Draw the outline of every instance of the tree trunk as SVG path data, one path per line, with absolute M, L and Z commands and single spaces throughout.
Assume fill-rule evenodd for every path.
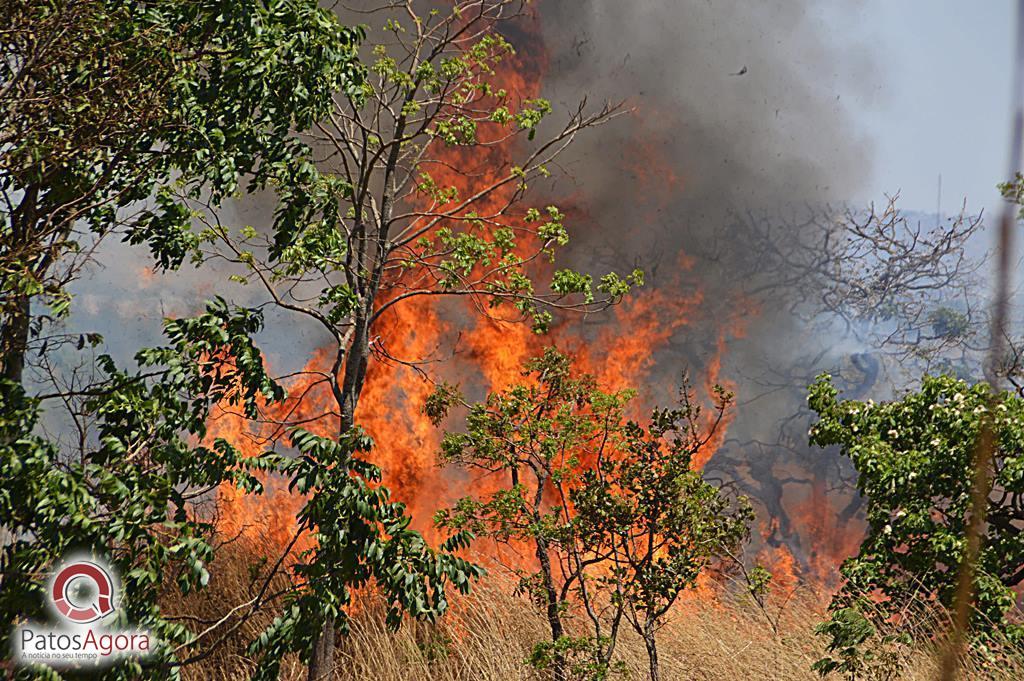
M 17 384 L 21 384 L 23 375 L 26 351 L 28 340 L 30 317 L 30 300 L 28 296 L 18 296 L 8 308 L 6 316 L 0 328 L 0 352 L 2 352 L 2 363 L 3 377 Z
M 649 660 L 649 675 L 650 681 L 659 681 L 659 667 L 655 636 L 653 627 L 650 622 L 644 628 L 643 636 Z
M 5 307 L 0 325 L 0 359 L 3 377 L 20 385 L 22 381 L 29 334 L 31 303 L 29 295 L 16 295 Z M 30 252 L 32 248 L 32 237 L 38 213 L 39 187 L 34 184 L 26 188 L 20 203 L 11 218 L 11 232 L 9 246 L 11 252 Z M 46 276 L 44 271 L 39 279 Z
M 553 581 L 550 559 L 547 548 L 547 543 L 545 539 L 538 537 L 535 542 L 537 558 L 540 564 L 546 603 L 546 616 L 551 631 L 552 641 L 555 645 L 564 634 L 564 628 L 560 618 L 558 598 Z M 565 681 L 565 664 L 564 657 L 560 654 L 555 654 L 552 665 L 552 674 L 554 681 Z
M 335 637 L 334 618 L 327 618 L 316 640 L 308 668 L 307 681 L 326 681 L 333 677 L 334 671 L 334 659 Z
M 377 252 L 377 259 L 372 268 L 372 275 L 366 278 L 361 303 L 355 315 L 353 338 L 344 361 L 344 373 L 341 385 L 337 384 L 337 375 L 333 376 L 332 389 L 340 411 L 339 430 L 342 435 L 355 425 L 355 412 L 364 383 L 370 354 L 369 337 L 374 306 L 384 269 L 386 258 L 388 227 L 392 216 L 394 197 L 388 190 L 398 159 L 400 145 L 394 145 L 389 154 L 383 184 L 385 190 L 381 200 L 381 218 L 376 237 L 367 237 L 364 231 L 366 226 L 362 223 L 357 231 L 362 234 L 357 265 L 361 273 L 367 265 L 365 258 L 365 246 L 370 243 Z M 335 635 L 333 618 L 327 618 L 317 640 L 308 670 L 307 681 L 326 681 L 334 676 L 334 643 Z M 396 124 L 395 139 L 401 138 L 404 134 L 406 119 L 404 113 Z
M 336 375 L 332 387 L 335 398 L 340 410 L 339 435 L 343 435 L 355 425 L 355 411 L 365 378 L 369 355 L 368 335 L 369 331 L 369 314 L 364 311 L 357 314 L 353 340 L 348 350 L 343 372 L 342 383 L 338 387 Z M 307 681 L 328 681 L 333 678 L 335 671 L 335 620 L 329 616 L 325 621 L 315 643 L 307 672 Z

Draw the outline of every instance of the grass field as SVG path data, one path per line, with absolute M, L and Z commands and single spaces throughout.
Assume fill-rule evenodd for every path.
M 338 679 L 389 681 L 491 681 L 540 680 L 548 677 L 525 664 L 532 646 L 548 635 L 543 617 L 526 599 L 513 595 L 511 580 L 494 575 L 485 579 L 470 596 L 454 598 L 451 611 L 437 623 L 408 622 L 396 633 L 385 628 L 383 606 L 370 595 L 360 597 L 349 635 L 338 646 Z M 658 638 L 663 679 L 714 681 L 794 680 L 819 678 L 809 667 L 823 652 L 823 641 L 811 631 L 824 617 L 826 598 L 804 586 L 790 593 L 776 595 L 765 612 L 749 599 L 705 592 L 678 604 Z M 196 631 L 207 629 L 232 609 L 252 597 L 255 554 L 240 543 L 231 551 L 222 551 L 212 571 L 214 576 L 208 588 L 183 602 L 166 604 L 167 609 L 189 620 Z M 274 616 L 272 607 L 244 622 L 202 662 L 184 668 L 185 679 L 223 681 L 245 678 L 253 665 L 244 648 Z M 860 678 L 923 680 L 936 678 L 934 649 L 927 647 L 887 646 L 891 661 L 882 672 Z M 967 677 L 1007 681 L 1024 679 L 1024 666 L 1019 655 L 1001 655 L 996 662 L 974 658 L 968 662 Z M 647 659 L 641 639 L 626 631 L 617 649 L 616 658 L 625 664 L 627 675 L 613 678 L 646 679 Z M 297 660 L 284 660 L 284 679 L 304 679 L 304 670 Z M 238 622 L 229 618 L 203 639 L 213 641 Z M 287 586 L 282 576 L 272 587 Z

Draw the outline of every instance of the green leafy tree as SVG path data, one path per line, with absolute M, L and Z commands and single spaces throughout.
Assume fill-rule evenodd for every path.
M 721 391 L 716 418 L 708 429 L 701 421 L 700 410 L 686 389 L 679 409 L 655 410 L 646 428 L 623 416 L 634 391 L 602 392 L 590 375 L 573 375 L 569 358 L 552 349 L 526 366 L 526 381 L 469 408 L 465 432 L 445 434 L 442 460 L 474 470 L 508 475 L 506 484 L 493 493 L 464 499 L 435 517 L 442 527 L 470 530 L 501 542 L 530 547 L 536 560 L 534 567 L 517 569 L 522 588 L 546 614 L 552 638 L 536 646 L 530 663 L 551 670 L 555 678 L 601 679 L 615 670 L 612 659 L 622 622 L 627 620 L 647 642 L 652 680 L 659 678 L 655 635 L 668 611 L 683 591 L 695 585 L 698 576 L 722 558 L 729 562 L 737 546 L 746 538 L 753 511 L 745 502 L 708 483 L 692 468 L 694 455 L 708 444 L 730 398 Z M 441 388 L 429 405 L 431 417 L 440 418 L 459 397 L 451 388 Z M 565 620 L 576 607 L 592 633 L 573 637 Z
M 297 183 L 309 174 L 308 149 L 295 135 L 325 115 L 334 93 L 360 87 L 363 75 L 356 57 L 357 31 L 343 27 L 334 15 L 309 0 L 268 0 L 255 3 L 97 0 L 0 3 L 0 463 L 6 486 L 0 494 L 0 526 L 4 535 L 0 600 L 6 622 L 39 614 L 45 570 L 66 548 L 83 548 L 109 554 L 125 583 L 123 619 L 149 627 L 167 645 L 145 662 L 125 662 L 108 673 L 114 677 L 175 676 L 196 643 L 195 633 L 162 617 L 155 601 L 163 589 L 189 591 L 207 583 L 211 527 L 193 505 L 221 484 L 235 484 L 248 493 L 261 489 L 254 473 L 283 464 L 274 454 L 243 460 L 227 441 L 202 442 L 211 405 L 236 403 L 247 417 L 256 417 L 256 403 L 274 402 L 284 394 L 268 375 L 249 337 L 263 326 L 261 314 L 214 301 L 200 317 L 166 323 L 170 346 L 138 353 L 139 371 L 123 372 L 105 355 L 94 362 L 83 350 L 103 344 L 98 333 L 70 333 L 64 320 L 73 301 L 68 287 L 103 239 L 113 234 L 136 244 L 147 244 L 160 268 L 176 268 L 195 251 L 192 198 L 214 207 L 238 192 Z M 93 376 L 60 376 L 51 371 L 69 358 L 81 355 Z M 40 418 L 62 418 L 72 425 L 72 437 L 48 436 Z
M 357 88 L 338 88 L 329 111 L 316 120 L 312 142 L 323 160 L 305 168 L 300 181 L 276 184 L 281 202 L 269 232 L 226 225 L 211 214 L 199 235 L 198 257 L 225 259 L 246 270 L 235 279 L 259 289 L 268 301 L 302 321 L 316 325 L 331 339 L 329 367 L 316 375 L 333 402 L 324 412 L 335 421 L 338 438 L 345 438 L 357 424 L 357 408 L 371 361 L 404 355 L 381 333 L 382 319 L 398 307 L 449 296 L 468 301 L 474 311 L 546 330 L 556 310 L 589 312 L 612 305 L 643 278 L 641 274 L 593 276 L 551 266 L 557 251 L 570 240 L 564 214 L 557 207 L 527 201 L 529 185 L 550 175 L 550 166 L 577 135 L 614 117 L 614 106 L 590 113 L 581 106 L 561 125 L 551 123 L 551 105 L 543 99 L 518 99 L 500 83 L 500 72 L 516 54 L 500 30 L 522 13 L 523 0 L 460 0 L 445 7 L 426 10 L 412 1 L 392 3 L 369 16 L 377 24 L 367 28 L 369 41 L 361 54 L 368 67 L 365 81 Z M 334 667 L 335 614 L 324 611 L 313 618 L 323 624 L 308 671 L 310 680 L 330 676 Z M 302 517 L 309 528 L 327 526 L 331 517 L 314 517 L 311 510 Z M 424 358 L 402 358 L 414 365 Z M 319 603 L 329 609 L 331 598 Z
M 685 590 L 695 586 L 699 577 L 715 566 L 732 566 L 755 516 L 747 500 L 709 483 L 694 466 L 694 457 L 710 444 L 733 395 L 716 386 L 716 414 L 710 425 L 702 423 L 701 406 L 695 403 L 689 387 L 684 385 L 678 408 L 654 410 L 646 428 L 631 420 L 616 427 L 614 449 L 608 455 L 599 451 L 592 466 L 583 470 L 578 486 L 570 492 L 577 532 L 587 560 L 600 559 L 609 570 L 595 579 L 622 600 L 627 621 L 646 643 L 651 681 L 660 679 L 656 635 L 671 607 Z
M 958 570 L 965 548 L 966 514 L 970 504 L 973 453 L 983 419 L 991 419 L 997 443 L 990 485 L 986 530 L 976 572 L 971 627 L 979 641 L 994 633 L 1018 639 L 1021 627 L 1006 618 L 1015 601 L 1015 589 L 1024 579 L 1024 543 L 1019 528 L 1024 519 L 1024 462 L 1020 455 L 1024 441 L 1024 399 L 1006 394 L 999 395 L 992 413 L 990 389 L 986 383 L 973 384 L 948 376 L 926 376 L 920 388 L 893 402 L 879 403 L 842 400 L 826 374 L 810 388 L 809 404 L 819 417 L 810 434 L 812 444 L 840 447 L 859 473 L 858 488 L 867 503 L 867 533 L 858 555 L 843 562 L 844 587 L 834 599 L 832 620 L 818 629 L 830 638 L 830 655 L 815 665 L 820 672 L 844 671 L 853 675 L 865 661 L 858 647 L 876 633 L 874 629 L 887 622 L 921 620 L 933 606 L 950 607 L 956 590 Z
M 291 487 L 311 499 L 302 509 L 299 524 L 312 529 L 315 546 L 304 553 L 295 573 L 301 584 L 290 596 L 282 615 L 253 643 L 249 651 L 261 657 L 256 679 L 277 679 L 283 654 L 297 651 L 306 663 L 327 617 L 333 620 L 340 633 L 348 632 L 346 608 L 350 603 L 353 590 L 372 582 L 388 604 L 387 624 L 397 628 L 404 614 L 433 621 L 447 610 L 446 584 L 450 582 L 462 593 L 468 593 L 472 580 L 482 575 L 482 570 L 451 552 L 468 547 L 470 536 L 464 532 L 455 533 L 436 551 L 430 548 L 419 533 L 409 529 L 410 518 L 402 504 L 391 500 L 387 488 L 380 486 L 381 469 L 355 456 L 371 449 L 372 441 L 357 428 L 336 441 L 301 430 L 294 431 L 290 439 L 301 455 L 282 468 L 292 478 Z
M 612 435 L 622 418 L 622 409 L 633 393 L 626 391 L 614 394 L 600 393 L 592 376 L 572 376 L 569 357 L 549 349 L 544 356 L 528 363 L 524 371 L 530 380 L 502 392 L 489 394 L 485 402 L 471 406 L 464 433 L 446 432 L 442 442 L 441 462 L 474 470 L 507 475 L 507 483 L 491 495 L 461 499 L 453 508 L 439 512 L 434 520 L 442 527 L 466 530 L 511 545 L 528 547 L 536 561 L 532 567 L 515 568 L 522 590 L 543 610 L 550 630 L 550 643 L 538 645 L 531 660 L 535 666 L 551 669 L 555 679 L 577 678 L 580 672 L 599 672 L 607 669 L 621 615 L 612 613 L 609 636 L 604 636 L 601 618 L 594 614 L 597 633 L 593 638 L 576 639 L 570 636 L 564 621 L 574 587 L 591 601 L 570 507 L 570 492 L 585 458 L 591 459 L 613 444 Z M 459 397 L 456 391 L 442 387 L 428 405 L 431 417 L 439 420 Z M 567 670 L 567 658 L 584 657 L 581 668 Z
M 249 338 L 263 325 L 261 315 L 217 301 L 209 304 L 205 315 L 164 324 L 170 345 L 138 353 L 138 372 L 120 371 L 106 355 L 97 360 L 104 377 L 90 387 L 79 406 L 80 417 L 92 419 L 95 430 L 76 459 L 66 457 L 56 442 L 37 433 L 41 397 L 28 397 L 22 387 L 5 379 L 0 386 L 0 435 L 3 439 L 0 473 L 5 483 L 0 493 L 0 522 L 7 536 L 0 550 L 0 617 L 9 624 L 44 616 L 46 572 L 69 550 L 89 551 L 108 556 L 121 576 L 119 623 L 148 628 L 161 644 L 148 658 L 124 660 L 105 673 L 106 678 L 175 678 L 196 635 L 181 623 L 164 618 L 157 600 L 169 588 L 185 593 L 206 585 L 213 553 L 210 538 L 213 529 L 197 511 L 196 502 L 224 483 L 252 494 L 263 490 L 256 474 L 276 467 L 282 462 L 271 456 L 246 458 L 222 438 L 202 446 L 208 413 L 213 404 L 231 404 L 255 416 L 257 400 L 281 399 L 283 392 L 264 372 L 262 357 Z M 1 632 L 4 655 L 9 654 L 10 627 Z M 39 667 L 26 675 L 54 675 Z
M 56 341 L 43 337 L 46 320 L 65 317 L 72 299 L 66 288 L 104 236 L 118 232 L 134 243 L 148 243 L 160 267 L 176 267 L 189 255 L 191 211 L 176 193 L 217 204 L 237 191 L 242 177 L 247 177 L 249 190 L 274 182 L 296 181 L 305 172 L 298 160 L 306 148 L 293 135 L 324 115 L 332 92 L 359 87 L 361 73 L 355 55 L 356 32 L 340 25 L 334 16 L 309 0 L 265 0 L 249 3 L 203 0 L 197 2 L 101 0 L 38 2 L 11 0 L 0 4 L 0 345 L 4 377 L 20 384 L 28 351 Z

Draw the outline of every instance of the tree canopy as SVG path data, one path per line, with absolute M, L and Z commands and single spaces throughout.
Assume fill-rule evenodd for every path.
M 99 0 L 41 3 L 18 0 L 0 5 L 0 306 L 0 331 L 5 377 L 19 382 L 27 348 L 43 344 L 41 322 L 66 315 L 71 300 L 66 288 L 103 236 L 117 231 L 133 243 L 147 243 L 160 267 L 177 267 L 190 254 L 192 210 L 177 196 L 185 195 L 215 205 L 236 192 L 243 180 L 250 191 L 301 172 L 305 146 L 293 135 L 323 116 L 333 92 L 360 87 L 362 72 L 354 50 L 359 31 L 342 26 L 333 14 L 306 0 L 267 0 L 255 3 Z M 50 312 L 37 314 L 29 308 L 46 304 Z

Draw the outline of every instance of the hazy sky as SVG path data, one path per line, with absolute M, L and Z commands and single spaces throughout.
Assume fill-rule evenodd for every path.
M 859 3 L 855 25 L 849 27 L 852 39 L 870 47 L 877 60 L 862 91 L 850 93 L 848 110 L 876 146 L 872 170 L 863 200 L 900 189 L 904 208 L 933 211 L 936 204 L 938 174 L 942 174 L 942 210 L 953 213 L 965 195 L 971 209 L 984 207 L 987 213 L 999 204 L 995 185 L 1005 173 L 1010 110 L 1009 87 L 1015 4 L 1009 0 L 880 0 Z

